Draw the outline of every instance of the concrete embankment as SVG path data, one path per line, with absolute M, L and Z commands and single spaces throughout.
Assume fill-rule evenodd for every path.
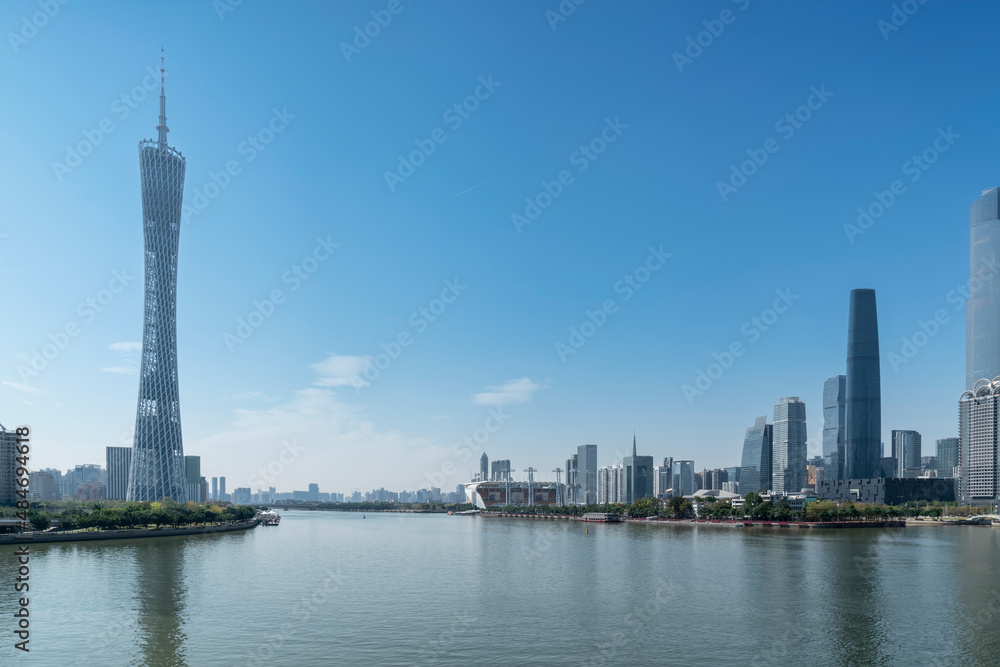
M 101 540 L 114 540 L 208 534 L 240 531 L 250 529 L 258 525 L 257 518 L 247 521 L 205 526 L 194 526 L 171 528 L 132 530 L 109 530 L 82 532 L 50 532 L 24 533 L 12 535 L 0 535 L 0 545 L 66 542 L 77 542 Z

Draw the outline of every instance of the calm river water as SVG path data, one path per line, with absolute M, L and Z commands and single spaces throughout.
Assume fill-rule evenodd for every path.
M 530 665 L 849 665 L 1000 665 L 1000 529 L 930 527 L 877 530 L 732 529 L 654 525 L 607 525 L 478 517 L 283 511 L 281 525 L 241 533 L 71 545 L 37 545 L 30 550 L 30 654 L 14 650 L 14 547 L 0 547 L 0 607 L 3 611 L 0 664 L 75 665 Z

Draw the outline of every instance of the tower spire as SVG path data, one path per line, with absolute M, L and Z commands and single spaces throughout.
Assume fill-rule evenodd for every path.
M 633 439 L 633 450 L 632 454 L 633 458 L 637 456 L 636 443 L 636 437 L 635 432 L 634 430 Z
M 166 140 L 166 136 L 169 130 L 166 124 L 165 100 L 164 83 L 165 70 L 164 63 L 164 50 L 161 44 L 161 84 L 160 107 L 159 123 L 156 129 L 158 130 L 158 144 L 160 148 L 165 148 L 167 144 Z

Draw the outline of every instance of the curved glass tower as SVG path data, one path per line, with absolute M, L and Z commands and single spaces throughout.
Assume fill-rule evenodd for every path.
M 846 440 L 844 466 L 844 479 L 860 479 L 881 477 L 881 423 L 879 345 L 875 291 L 871 289 L 856 289 L 851 291 L 850 299 L 846 381 Z
M 752 491 L 760 493 L 769 491 L 772 487 L 773 426 L 766 423 L 767 416 L 757 417 L 754 426 L 748 427 L 746 431 L 741 461 L 739 490 L 742 495 Z
M 133 501 L 155 501 L 165 497 L 184 503 L 186 498 L 177 370 L 176 334 L 176 271 L 185 167 L 185 160 L 179 151 L 166 144 L 165 97 L 161 81 L 160 111 L 157 141 L 145 140 L 139 143 L 140 170 L 145 247 L 145 288 L 143 346 L 134 443 L 129 476 L 127 499 Z
M 970 206 L 970 295 L 967 305 L 967 367 L 966 390 L 972 390 L 979 379 L 991 380 L 1000 375 L 1000 280 L 996 279 L 997 260 L 1000 256 L 1000 189 L 994 188 L 982 191 L 982 196 Z

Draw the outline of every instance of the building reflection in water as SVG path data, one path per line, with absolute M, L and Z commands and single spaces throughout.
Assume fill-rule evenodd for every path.
M 186 589 L 183 577 L 183 560 L 187 538 L 149 538 L 135 541 L 134 545 L 138 576 L 134 584 L 138 650 L 144 660 L 141 664 L 175 667 L 187 666 L 186 647 L 187 639 L 183 629 Z

